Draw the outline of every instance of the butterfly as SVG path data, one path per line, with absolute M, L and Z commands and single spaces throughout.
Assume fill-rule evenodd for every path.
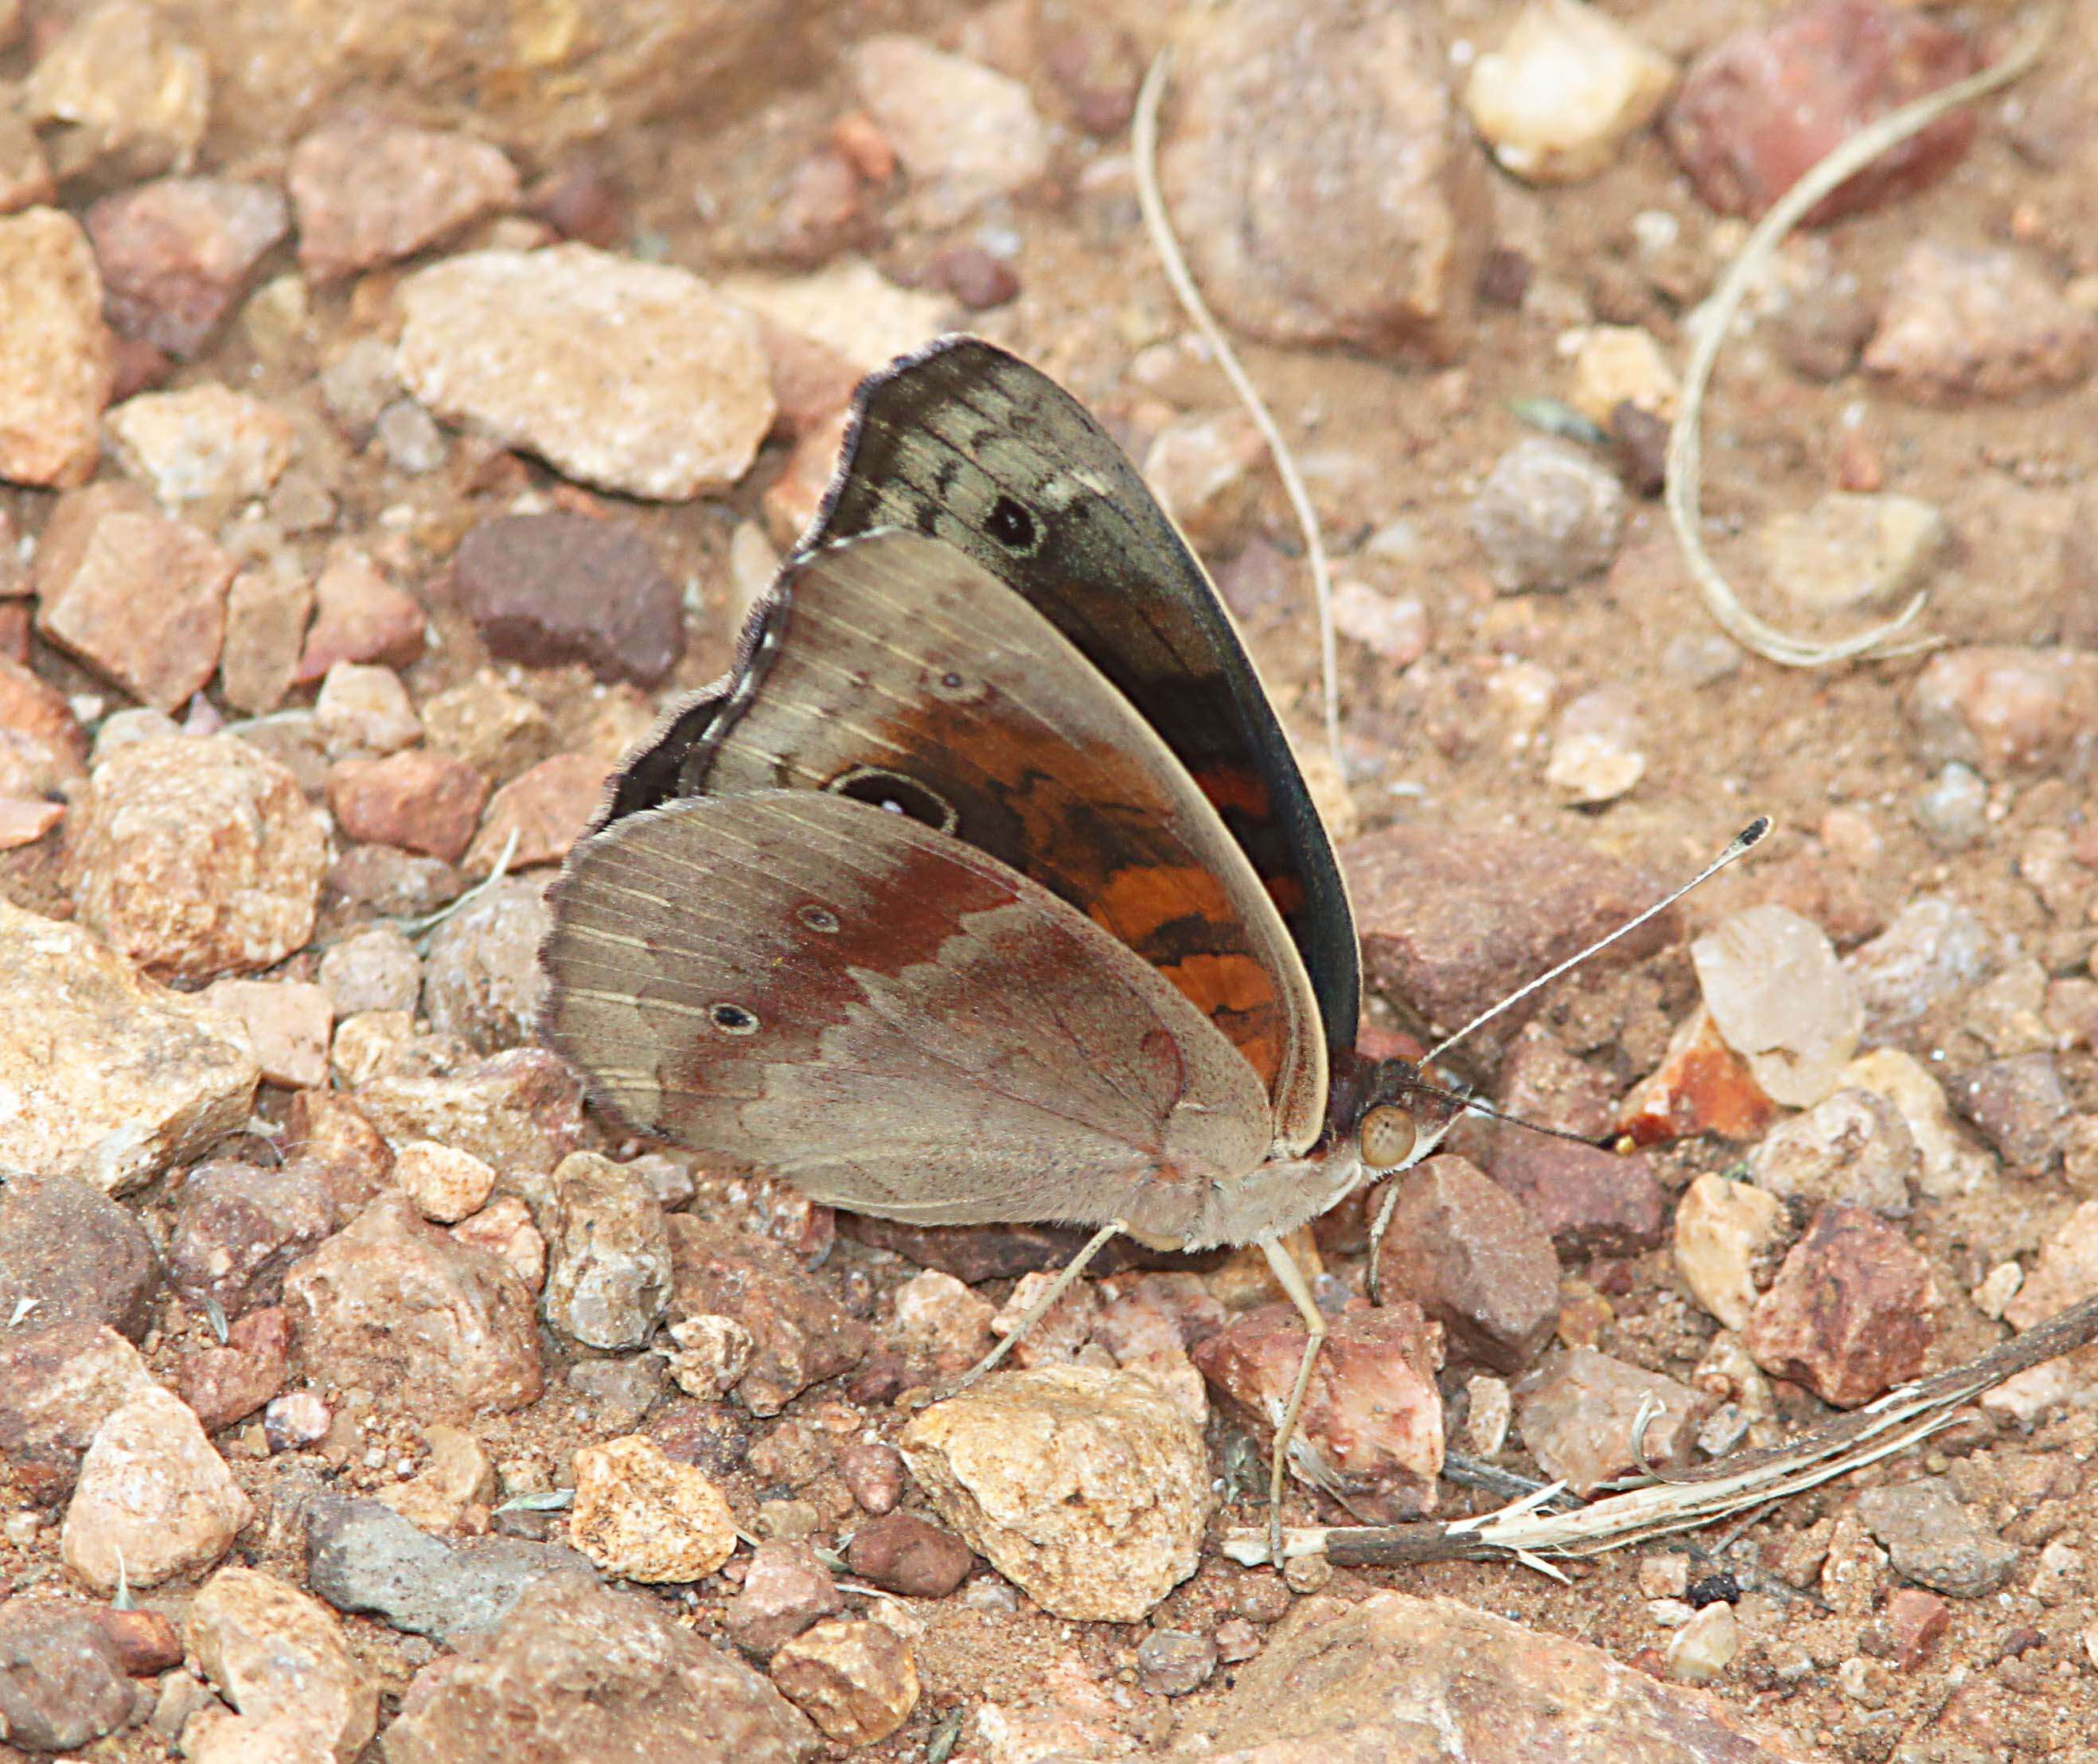
M 749 616 L 731 674 L 678 708 L 619 774 L 595 830 L 576 846 L 553 894 L 544 1038 L 582 1072 L 596 1102 L 634 1128 L 789 1178 L 814 1200 L 912 1224 L 1053 1221 L 1098 1228 L 1007 1345 L 1116 1232 L 1176 1250 L 1257 1244 L 1306 1323 L 1306 1346 L 1276 1433 L 1268 1493 L 1276 1530 L 1288 1450 L 1326 1324 L 1283 1240 L 1358 1186 L 1424 1156 L 1457 1112 L 1411 1064 L 1359 1053 L 1360 954 L 1341 871 L 1267 694 L 1214 585 L 1121 449 L 1081 405 L 1037 369 L 982 340 L 950 337 L 876 373 L 858 392 L 839 468 L 813 527 Z

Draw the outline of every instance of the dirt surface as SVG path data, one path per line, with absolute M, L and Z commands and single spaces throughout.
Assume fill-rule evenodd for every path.
M 1756 812 L 1777 823 L 1765 852 L 1709 888 L 1688 911 L 1693 928 L 1754 901 L 1816 899 L 1840 949 L 1858 943 L 1921 894 L 1951 895 L 2061 977 L 2083 972 L 2096 933 L 2085 916 L 2050 912 L 2018 867 L 2034 834 L 2085 827 L 2087 776 L 1991 777 L 1982 838 L 1952 853 L 1934 846 L 1911 811 L 1930 779 L 1903 710 L 1920 658 L 1801 672 L 1718 648 L 1655 500 L 1635 500 L 1613 565 L 1563 594 L 1496 594 L 1467 524 L 1469 500 L 1498 458 L 1529 433 L 1517 402 L 1567 394 L 1564 334 L 1599 317 L 1644 327 L 1679 364 L 1686 321 L 1743 232 L 1700 204 L 1661 139 L 1643 129 L 1592 182 L 1538 190 L 1493 173 L 1498 243 L 1528 265 L 1532 288 L 1520 309 L 1486 302 L 1459 358 L 1439 367 L 1338 351 L 1243 346 L 1247 365 L 1297 451 L 1342 577 L 1423 605 L 1427 652 L 1402 669 L 1346 638 L 1340 652 L 1350 804 L 1363 834 L 1393 823 L 1565 836 L 1666 876 L 1691 873 Z M 1707 414 L 1705 504 L 1715 554 L 1759 612 L 1790 626 L 1804 617 L 1764 584 L 1749 533 L 1831 489 L 1846 426 L 1883 462 L 1885 486 L 1935 505 L 1954 538 L 1933 576 L 1924 629 L 1947 645 L 2091 643 L 2098 586 L 2073 560 L 2098 455 L 2090 391 L 1925 410 L 1854 374 L 1817 384 L 1789 367 L 1764 330 L 1729 349 Z M 440 586 L 451 549 L 520 483 L 633 523 L 687 597 L 687 653 L 660 688 L 598 685 L 580 665 L 504 672 L 552 718 L 557 751 L 644 729 L 656 704 L 720 673 L 734 641 L 730 542 L 788 466 L 778 438 L 730 490 L 662 505 L 572 489 L 533 461 L 493 494 L 455 468 L 412 477 L 327 432 L 315 377 L 354 337 L 395 333 L 395 267 L 313 291 L 310 321 L 293 347 L 262 349 L 239 320 L 168 384 L 218 381 L 295 410 L 329 463 L 339 512 L 299 549 L 357 538 L 424 601 L 436 640 L 404 676 L 419 705 L 487 664 L 481 638 Z M 1813 1586 L 1762 1592 L 1740 1658 L 1711 1688 L 1774 1744 L 1804 1760 L 2098 1757 L 2098 1667 L 2084 1650 L 2098 1611 L 2093 1569 L 2042 1602 L 2031 1547 L 2000 1593 L 1951 1601 L 1951 1628 L 1925 1661 L 1846 1689 L 1837 1669 L 1866 1649 L 1872 1614 L 1837 1615 Z M 961 226 L 930 230 L 878 190 L 866 197 L 859 244 L 896 281 L 923 282 L 939 248 L 994 233 L 1019 280 L 1016 297 L 965 323 L 1042 365 L 1141 450 L 1165 419 L 1233 409 L 1223 378 L 1200 358 L 1138 220 L 1126 132 L 1065 135 L 1042 186 Z M 750 47 L 752 103 L 624 121 L 587 145 L 623 204 L 625 248 L 710 278 L 782 265 L 773 250 L 783 193 L 857 103 L 841 42 L 822 33 L 776 87 Z M 1973 149 L 1941 183 L 1824 230 L 1811 248 L 1872 301 L 1913 240 L 2025 246 L 2066 280 L 2098 274 L 2087 96 L 2098 77 L 2088 20 L 2076 20 L 2014 98 L 1986 105 Z M 1139 1682 L 1139 1627 L 1066 1622 L 1032 1608 L 981 1608 L 959 1597 L 920 1604 L 922 1703 L 898 1734 L 853 1755 L 898 1764 L 923 1758 L 935 1722 L 957 1705 L 1022 1702 L 1075 1661 L 1129 1740 L 1163 1747 L 1187 1708 Z M 1335 1571 L 1325 1590 L 1436 1592 L 1656 1666 L 1663 1645 L 1634 1551 L 1572 1568 L 1567 1586 L 1510 1566 Z M 1254 511 L 1209 558 L 1299 744 L 1318 740 L 1318 647 L 1300 541 L 1267 472 L 1251 468 Z M 1920 1206 L 1904 1225 L 1947 1297 L 1933 1370 L 2004 1336 L 1965 1296 L 1990 1267 L 2036 1252 L 2078 1198 L 2058 1172 Z M 1604 686 L 1629 694 L 1646 770 L 1631 792 L 1600 806 L 1568 807 L 1544 778 L 1550 740 L 1514 726 L 1494 682 L 1517 666 L 1544 670 L 1554 706 Z M 1543 1020 L 1625 1089 L 1653 1068 L 1697 994 L 1685 945 L 1558 995 Z M 1563 1277 L 1608 1296 L 1596 1346 L 1632 1363 L 1687 1379 L 1717 1324 L 1683 1295 L 1666 1248 L 1626 1259 L 1561 1257 Z M 2012 1461 L 2055 1455 L 2081 1466 L 2098 1446 L 2091 1416 L 2069 1413 L 2034 1431 L 1970 1426 L 1929 1453 L 1932 1469 L 1970 1461 L 1979 1517 L 2001 1525 L 2018 1516 Z M 476 1423 L 489 1457 L 566 1486 L 570 1454 L 606 1429 L 582 1398 L 550 1378 L 551 1395 L 524 1413 Z M 1720 1562 L 1758 1566 L 1853 1492 L 1836 1486 L 1720 1532 L 1689 1539 L 1693 1581 Z M 931 4 L 830 11 L 829 27 L 978 45 L 1025 8 Z M 265 1518 L 238 1547 L 248 1561 L 301 1579 L 295 1529 L 267 1522 L 299 1469 L 230 1453 Z M 1762 11 L 1663 3 L 1608 8 L 1667 52 L 1685 54 Z M 1248 1574 L 1214 1555 L 1152 1614 L 1152 1628 L 1214 1630 Z M 379 1487 L 422 1450 L 415 1416 L 381 1408 L 357 1456 L 327 1472 L 341 1488 Z M 392 1703 L 434 1645 L 350 1617 L 353 1646 Z M 5 892 L 37 911 L 68 914 L 54 838 L 5 858 Z M 1957 1073 L 1990 1052 L 1951 1007 L 1903 1038 L 1935 1069 Z M 1882 854 L 1831 884 L 1823 818 L 1839 806 L 1868 817 Z M 913 1268 L 841 1238 L 823 1279 L 857 1281 L 867 1311 Z M 147 1346 L 156 1371 L 211 1341 L 204 1317 L 169 1298 Z M 1665 1188 L 1736 1165 L 1741 1148 L 1701 1139 L 1661 1155 Z M 237 10 L 204 11 L 188 40 L 216 64 L 235 64 L 248 46 Z M 1516 8 L 1468 2 L 1441 8 L 1451 37 L 1498 42 Z M 29 1550 L 0 1543 L 0 1571 L 20 1587 L 58 1574 L 50 1528 Z M 32 665 L 64 690 L 121 701 L 107 684 L 39 641 Z M 2098 1058 L 2082 1042 L 2056 1055 L 2074 1107 L 2098 1112 Z M 1678 223 L 1666 278 L 1649 276 L 1635 239 L 1639 217 L 1659 213 Z M 718 1578 L 671 1597 L 703 1634 L 718 1634 L 730 1586 Z M 0 89 L 71 9 L 29 2 L 29 34 L 0 57 Z M 31 536 L 48 520 L 51 493 L 0 485 L 0 509 Z M 140 1728 L 83 1753 L 112 1763 L 177 1755 Z M 207 134 L 204 165 L 275 179 L 288 143 L 245 143 L 238 167 L 218 167 Z M 2098 1551 L 2098 1510 L 2087 1474 L 2061 1536 Z M 564 165 L 524 129 L 507 141 L 527 181 Z M 747 1469 L 722 1479 L 740 1513 L 769 1492 Z M 165 1227 L 173 1200 L 151 1189 L 131 1203 Z M 1247 1478 L 1217 1529 L 1257 1513 Z M 1803 1425 L 1828 1412 L 1801 1392 L 1784 1415 Z M 1293 1517 L 1341 1515 L 1297 1490 Z M 1446 1486 L 1451 1515 L 1484 1499 Z

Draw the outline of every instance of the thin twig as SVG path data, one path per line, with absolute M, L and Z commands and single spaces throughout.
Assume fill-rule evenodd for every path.
M 488 876 L 465 890 L 447 905 L 418 919 L 393 921 L 397 928 L 412 941 L 420 940 L 494 889 L 505 878 L 520 840 L 520 828 L 511 827 Z
M 1265 402 L 1208 308 L 1186 264 L 1164 203 L 1157 173 L 1157 115 L 1170 66 L 1170 49 L 1161 49 L 1146 74 L 1132 122 L 1132 156 L 1140 211 L 1167 280 L 1187 315 L 1205 340 L 1265 441 L 1301 529 L 1312 576 L 1319 629 L 1325 736 L 1338 783 L 1345 788 L 1345 774 L 1341 744 L 1337 637 L 1332 614 L 1331 571 L 1321 529 L 1295 459 Z
M 1714 619 L 1737 643 L 1782 665 L 1811 668 L 1874 653 L 1884 656 L 1933 647 L 1933 638 L 1912 638 L 1896 650 L 1888 646 L 1920 616 L 1928 595 L 1920 591 L 1894 619 L 1838 641 L 1819 643 L 1793 637 L 1748 611 L 1713 561 L 1701 537 L 1701 414 L 1714 364 L 1749 287 L 1780 243 L 1819 201 L 1884 152 L 1918 133 L 1946 113 L 2010 83 L 2033 67 L 2046 48 L 2059 18 L 2059 6 L 2050 6 L 2017 46 L 1991 66 L 1890 113 L 1845 140 L 1800 178 L 1758 222 L 1704 308 L 1684 376 L 1679 419 L 1672 428 L 1666 464 L 1664 503 L 1691 574 Z
M 2098 1341 L 2098 1297 L 2073 1306 L 1962 1366 L 1894 1390 L 1785 1444 L 1739 1452 L 1665 1481 L 1560 1512 L 1542 1510 L 1557 1485 L 1525 1497 L 1496 1512 L 1447 1523 L 1424 1522 L 1388 1527 L 1297 1527 L 1285 1534 L 1284 1556 L 1323 1554 L 1343 1564 L 1394 1565 L 1455 1559 L 1517 1561 L 1539 1567 L 1546 1557 L 1578 1558 L 1703 1525 L 1819 1485 L 1916 1444 L 1952 1423 L 1960 1406 L 2021 1371 Z M 1250 1564 L 1270 1559 L 1266 1529 L 1249 1528 L 1231 1533 L 1223 1548 L 1234 1560 Z

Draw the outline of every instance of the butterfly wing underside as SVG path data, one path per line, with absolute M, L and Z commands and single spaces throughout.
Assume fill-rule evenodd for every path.
M 1244 855 L 1178 761 L 1126 701 L 1041 616 L 961 551 L 915 533 L 886 533 L 828 549 L 791 565 L 759 613 L 727 700 L 682 770 L 679 794 L 732 796 L 775 788 L 830 791 L 899 808 L 1006 863 L 1086 914 L 1165 976 L 1244 1055 L 1272 1099 L 1277 1151 L 1293 1156 L 1309 1149 L 1323 1128 L 1328 1067 L 1316 998 L 1279 916 Z
M 973 557 L 1044 615 L 1121 692 L 1173 750 L 1214 804 L 1280 910 L 1319 1003 L 1326 1042 L 1337 1060 L 1354 1047 L 1360 997 L 1359 953 L 1347 894 L 1332 849 L 1256 670 L 1211 583 L 1124 453 L 1082 406 L 1037 369 L 981 339 L 945 339 L 872 377 L 860 388 L 838 474 L 806 545 L 810 548 L 891 527 L 920 531 Z
M 1271 1109 L 1253 1070 L 1221 1033 L 1153 969 L 1083 915 L 993 858 L 904 816 L 820 792 L 769 792 L 678 802 L 626 817 L 577 848 L 546 956 L 554 984 L 544 1022 L 548 1040 L 587 1074 L 598 1099 L 637 1127 L 766 1168 L 819 1200 L 861 1212 L 926 1224 L 1048 1220 L 1099 1224 L 1119 1218 L 1155 1240 L 1196 1240 L 1216 1202 L 1267 1157 Z

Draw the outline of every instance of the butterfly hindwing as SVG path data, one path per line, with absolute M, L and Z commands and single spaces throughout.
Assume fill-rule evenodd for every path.
M 597 1097 L 635 1126 L 791 1178 L 810 1197 L 862 1212 L 923 1222 L 1127 1219 L 1146 1236 L 1194 1241 L 1226 1193 L 1267 1157 L 1271 1110 L 1253 1071 L 1222 1036 L 1153 969 L 1083 915 L 986 854 L 903 816 L 828 793 L 793 791 L 685 801 L 625 817 L 576 848 L 565 875 L 546 959 L 554 982 L 543 1024 L 549 1042 L 588 1074 Z

